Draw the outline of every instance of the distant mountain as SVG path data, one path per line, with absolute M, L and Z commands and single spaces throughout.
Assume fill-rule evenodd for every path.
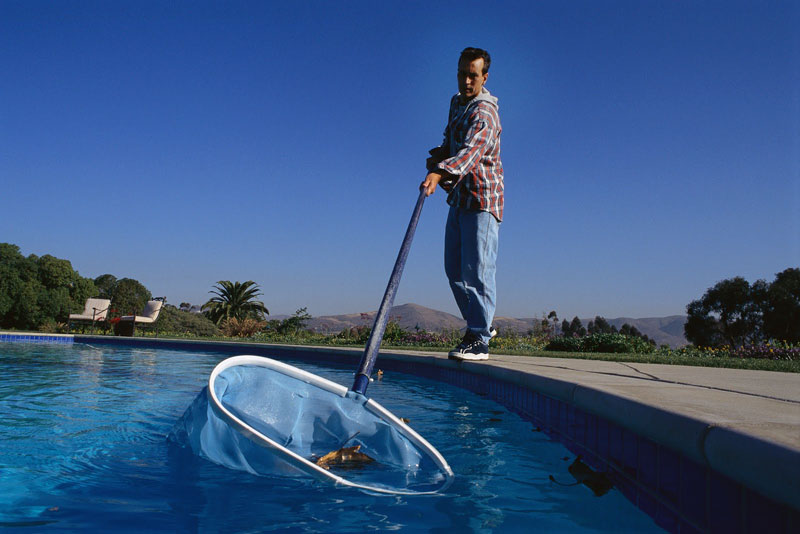
M 389 313 L 389 318 L 399 324 L 402 328 L 410 330 L 418 329 L 433 332 L 438 332 L 444 330 L 460 329 L 465 327 L 465 321 L 451 314 L 425 307 L 412 303 L 392 307 Z M 315 332 L 328 333 L 336 333 L 349 328 L 362 325 L 372 327 L 377 311 L 372 311 L 367 313 L 362 313 L 314 317 L 307 323 L 307 327 Z
M 411 303 L 393 307 L 388 316 L 405 329 L 412 330 L 416 328 L 427 331 L 436 332 L 446 330 L 463 329 L 466 323 L 460 318 L 451 314 Z M 618 328 L 627 323 L 636 328 L 659 344 L 667 344 L 674 348 L 688 344 L 683 334 L 683 326 L 686 320 L 686 316 L 676 315 L 662 318 L 624 318 L 606 319 L 610 324 Z M 377 312 L 373 312 L 314 317 L 307 324 L 307 328 L 320 333 L 336 333 L 349 328 L 361 325 L 372 326 Z M 522 318 L 495 317 L 494 325 L 502 332 L 514 331 L 521 334 L 527 334 L 540 319 Z M 585 327 L 591 319 L 580 319 Z

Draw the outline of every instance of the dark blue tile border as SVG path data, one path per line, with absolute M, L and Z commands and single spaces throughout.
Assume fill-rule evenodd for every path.
M 49 335 L 45 334 L 11 333 L 0 333 L 0 343 L 4 342 L 19 343 L 36 343 L 59 344 L 72 344 L 74 341 L 74 337 L 67 335 Z

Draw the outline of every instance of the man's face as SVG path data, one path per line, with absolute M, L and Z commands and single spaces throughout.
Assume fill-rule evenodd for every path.
M 469 100 L 480 94 L 481 91 L 488 78 L 488 72 L 483 74 L 484 58 L 479 58 L 470 62 L 465 59 L 459 61 L 457 78 L 459 91 L 465 100 Z

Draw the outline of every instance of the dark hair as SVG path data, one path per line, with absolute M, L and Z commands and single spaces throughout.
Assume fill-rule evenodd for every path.
M 461 53 L 459 59 L 459 63 L 463 60 L 470 62 L 474 61 L 480 58 L 484 60 L 482 72 L 485 75 L 489 70 L 491 59 L 490 54 L 485 50 L 479 48 L 467 47 Z

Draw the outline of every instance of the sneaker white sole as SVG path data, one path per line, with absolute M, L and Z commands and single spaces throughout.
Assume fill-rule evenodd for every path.
M 458 353 L 460 354 L 453 355 L 452 358 L 462 361 L 481 361 L 490 359 L 488 354 L 468 354 Z

